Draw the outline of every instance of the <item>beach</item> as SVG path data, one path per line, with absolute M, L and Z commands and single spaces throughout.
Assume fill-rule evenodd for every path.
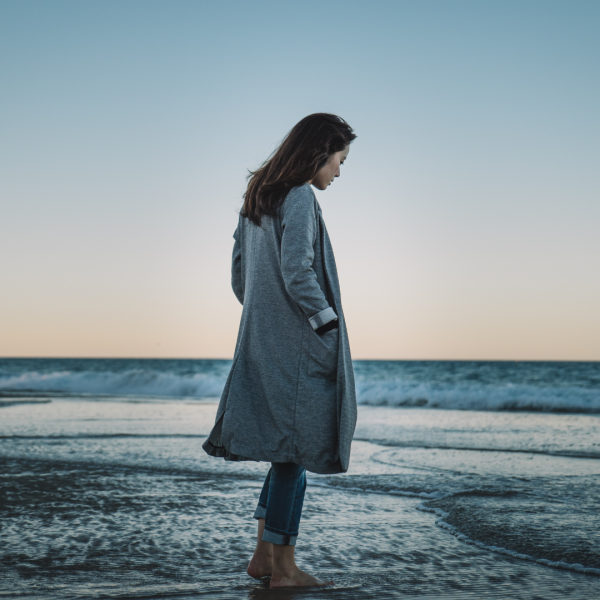
M 480 0 L 277 2 L 6 0 L 0 2 L 2 96 L 0 253 L 3 257 L 0 302 L 0 600 L 244 600 L 249 599 L 600 600 L 600 180 L 597 167 L 600 154 L 600 0 L 484 2 Z M 298 477 L 293 501 L 288 467 L 269 479 L 268 523 L 253 519 L 270 464 L 253 460 L 226 461 L 207 454 L 301 462 L 307 473 L 298 537 L 295 530 L 305 479 Z M 296 566 L 330 585 L 308 589 L 270 589 L 270 584 L 314 582 L 294 569 L 291 549 L 259 545 L 250 573 L 267 574 L 273 549 L 273 582 L 246 574 L 257 544 L 257 527 L 296 541 Z
M 251 598 L 260 597 L 403 598 L 592 598 L 600 596 L 600 420 L 596 378 L 600 371 L 597 364 L 517 366 L 486 364 L 384 364 L 371 361 L 356 365 L 360 407 L 349 473 L 333 476 L 310 475 L 297 550 L 299 566 L 336 584 L 327 590 L 271 591 L 266 583 L 249 578 L 244 572 L 255 542 L 256 522 L 251 518 L 268 465 L 254 462 L 227 462 L 207 456 L 200 448 L 213 423 L 217 405 L 215 398 L 228 368 L 228 361 L 32 361 L 0 361 L 1 562 L 0 593 L 3 597 L 60 598 Z M 512 402 L 512 410 L 500 407 L 501 402 Z M 479 396 L 488 400 L 475 410 Z M 552 371 L 555 381 L 539 374 Z

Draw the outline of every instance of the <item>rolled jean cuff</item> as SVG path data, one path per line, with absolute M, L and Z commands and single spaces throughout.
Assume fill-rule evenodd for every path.
M 266 517 L 266 507 L 263 506 L 259 504 L 257 507 L 253 516 L 256 519 L 265 519 Z
M 291 535 L 279 533 L 274 532 L 269 530 L 265 527 L 262 537 L 262 541 L 263 541 L 277 545 L 285 545 L 294 546 L 296 545 L 297 535 Z
M 312 316 L 309 321 L 314 331 L 333 320 L 337 320 L 338 317 L 332 307 L 329 307 L 324 310 Z

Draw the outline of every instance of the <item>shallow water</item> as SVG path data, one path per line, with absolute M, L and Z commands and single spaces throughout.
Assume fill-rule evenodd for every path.
M 256 526 L 251 516 L 268 466 L 260 463 L 227 463 L 207 456 L 200 447 L 214 420 L 215 402 L 129 399 L 57 399 L 42 403 L 14 404 L 0 408 L 0 517 L 0 596 L 43 598 L 249 598 L 266 597 L 397 598 L 407 596 L 430 598 L 600 598 L 599 501 L 598 417 L 591 415 L 524 414 L 361 407 L 349 474 L 335 476 L 310 476 L 297 551 L 299 565 L 337 583 L 333 588 L 311 591 L 271 591 L 244 573 L 253 546 Z M 536 559 L 561 566 L 557 569 L 538 563 Z

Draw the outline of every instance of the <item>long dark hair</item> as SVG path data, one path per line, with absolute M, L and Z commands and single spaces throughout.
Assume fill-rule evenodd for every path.
M 244 203 L 241 214 L 260 227 L 262 215 L 274 216 L 290 190 L 295 186 L 302 185 L 313 178 L 317 172 L 326 164 L 330 156 L 344 149 L 357 137 L 346 121 L 338 116 L 326 113 L 315 113 L 304 118 L 295 125 L 279 146 L 257 170 L 249 172 L 247 189 L 244 195 Z

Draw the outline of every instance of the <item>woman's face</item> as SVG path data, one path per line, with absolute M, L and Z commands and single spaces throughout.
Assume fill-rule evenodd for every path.
M 349 152 L 350 147 L 349 144 L 346 148 L 330 156 L 328 161 L 315 175 L 309 182 L 313 186 L 320 190 L 324 190 L 333 182 L 335 178 L 340 176 L 340 165 L 343 164 L 347 157 Z

